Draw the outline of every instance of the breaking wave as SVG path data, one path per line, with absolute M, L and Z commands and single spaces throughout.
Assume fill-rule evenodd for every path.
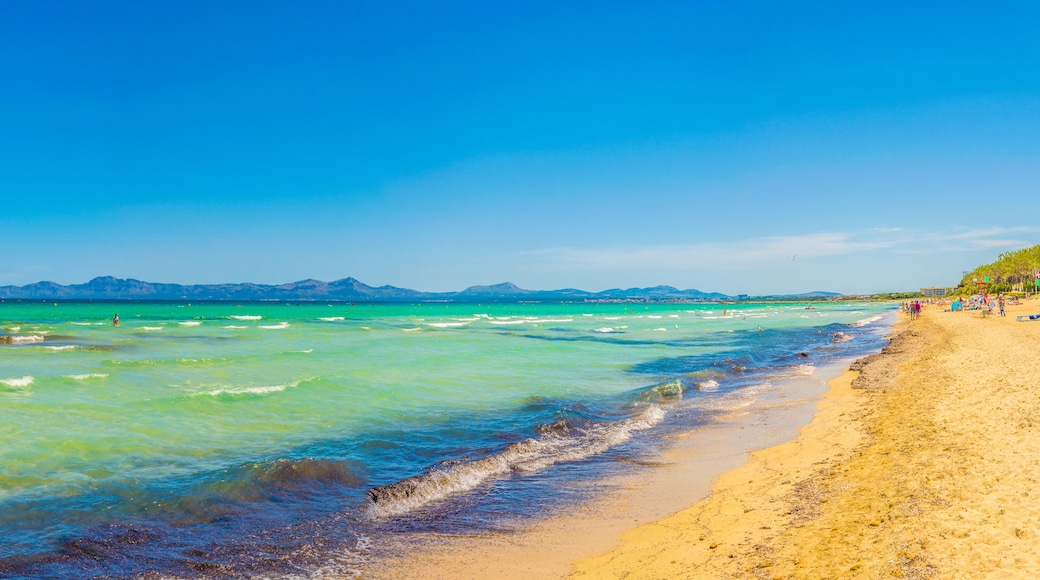
M 259 325 L 258 328 L 265 329 L 284 329 L 289 327 L 291 325 L 287 322 L 282 322 L 275 325 Z
M 862 327 L 878 321 L 883 319 L 883 315 L 874 315 L 874 316 L 867 318 L 859 320 L 850 324 L 851 327 Z
M 228 395 L 232 396 L 239 395 L 261 395 L 278 392 L 298 386 L 301 381 L 295 381 L 290 383 L 279 385 L 262 386 L 252 387 L 240 387 L 226 386 L 208 391 L 197 393 L 197 395 L 219 396 L 224 395 Z
M 716 380 L 711 379 L 697 383 L 697 387 L 699 391 L 706 392 L 713 392 L 718 390 L 720 385 Z
M 16 335 L 0 336 L 0 343 L 17 344 L 26 343 L 41 342 L 45 340 L 45 337 L 41 334 L 33 334 L 29 335 Z
M 0 379 L 0 384 L 15 388 L 21 388 L 30 386 L 36 380 L 31 376 L 24 376 L 20 378 L 16 378 Z
M 388 485 L 373 488 L 368 491 L 369 505 L 367 514 L 374 519 L 398 516 L 432 502 L 474 489 L 489 479 L 511 473 L 529 473 L 541 470 L 557 463 L 582 459 L 605 451 L 630 439 L 633 432 L 653 427 L 663 419 L 666 414 L 659 406 L 650 404 L 636 416 L 613 423 L 596 423 L 584 428 L 572 427 L 563 420 L 541 430 L 542 436 L 510 444 L 501 452 L 476 460 L 461 462 L 446 468 L 434 469 L 425 474 L 408 478 Z

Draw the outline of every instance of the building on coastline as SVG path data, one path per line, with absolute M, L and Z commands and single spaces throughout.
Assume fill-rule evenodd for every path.
M 943 296 L 947 294 L 953 288 L 947 287 L 924 287 L 919 290 L 923 296 Z

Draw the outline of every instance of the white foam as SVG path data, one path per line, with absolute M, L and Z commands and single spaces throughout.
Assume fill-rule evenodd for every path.
M 7 329 L 11 332 L 20 332 L 21 328 L 20 326 L 12 326 L 14 327 L 10 327 Z
M 93 378 L 103 378 L 109 376 L 108 374 L 104 373 L 86 373 L 88 374 L 65 375 L 65 379 L 66 378 L 77 380 L 85 380 Z
M 227 325 L 222 328 L 229 329 L 242 329 L 249 328 L 245 326 Z
M 292 352 L 303 354 L 308 354 L 313 353 L 313 349 L 312 348 L 310 349 L 306 349 L 298 351 L 294 351 Z
M 527 321 L 523 320 L 489 320 L 488 323 L 495 325 L 512 325 L 523 324 Z
M 22 343 L 41 342 L 45 340 L 45 337 L 41 334 L 33 334 L 29 335 L 18 335 L 10 337 L 11 342 L 18 343 Z
M 600 328 L 592 329 L 593 332 L 602 333 L 612 333 L 617 331 L 613 328 L 611 327 L 602 327 Z
M 225 394 L 230 395 L 255 394 L 264 394 L 283 391 L 288 387 L 282 385 L 277 385 L 273 386 L 252 387 L 244 388 L 229 388 L 217 389 L 205 392 L 200 394 L 212 396 L 217 396 Z
M 815 372 L 816 367 L 812 364 L 805 364 L 803 365 L 796 365 L 793 369 L 793 373 L 797 376 L 812 376 Z
M 666 328 L 662 327 L 658 328 L 653 329 L 653 331 L 660 332 L 666 332 L 667 330 Z
M 605 320 L 616 321 L 616 320 L 620 320 L 621 317 L 604 317 Z
M 630 439 L 633 432 L 650 428 L 660 422 L 666 414 L 657 405 L 649 405 L 638 415 L 618 422 L 593 425 L 577 436 L 546 435 L 538 439 L 529 439 L 507 446 L 503 451 L 477 460 L 462 462 L 445 469 L 440 469 L 393 484 L 370 490 L 371 499 L 367 513 L 371 518 L 384 518 L 400 515 L 431 502 L 443 499 L 454 494 L 469 491 L 491 478 L 517 472 L 528 473 L 540 470 L 560 462 L 573 461 L 603 452 Z
M 859 320 L 849 325 L 855 327 L 862 327 L 878 321 L 884 317 L 881 315 L 876 315 L 871 317 Z
M 179 325 L 188 327 L 192 327 L 201 325 L 201 321 L 181 321 L 183 322 L 178 322 Z
M 213 390 L 197 393 L 197 395 L 219 396 L 220 395 L 245 395 L 252 394 L 259 395 L 279 392 L 298 386 L 301 381 L 296 381 L 285 384 L 278 385 L 251 387 L 240 387 L 224 386 Z
M 468 325 L 468 322 L 443 322 L 439 323 L 425 323 L 429 326 L 437 328 L 448 328 L 463 327 Z
M 282 322 L 275 325 L 259 325 L 258 328 L 265 329 L 282 329 L 287 328 L 291 325 L 287 322 Z
M 318 320 L 333 322 L 331 321 L 341 321 L 345 319 L 344 317 L 322 317 Z
M 706 392 L 713 392 L 719 389 L 719 382 L 710 379 L 705 381 L 697 383 L 698 390 Z
M 532 323 L 560 323 L 573 322 L 573 318 L 547 318 L 549 319 L 534 318 L 534 319 L 527 320 Z
M 412 328 L 404 328 L 403 331 L 406 332 L 413 332 L 420 331 L 423 329 L 420 327 L 416 327 Z
M 160 327 L 152 326 L 143 326 L 142 329 L 145 330 L 152 331 L 156 331 L 163 330 L 163 327 L 159 326 Z
M 768 382 L 764 382 L 745 387 L 732 391 L 714 399 L 710 399 L 704 402 L 704 407 L 715 411 L 730 412 L 734 412 L 748 407 L 752 405 L 762 393 L 772 388 L 772 383 Z
M 34 377 L 30 376 L 23 376 L 25 377 L 18 378 L 0 379 L 0 384 L 4 384 L 10 387 L 26 387 L 31 385 L 34 381 Z
M 595 315 L 591 314 L 582 314 L 582 316 L 587 317 L 591 317 Z
M 78 345 L 63 345 L 59 346 L 48 346 L 42 347 L 54 351 L 58 351 L 69 350 L 78 348 Z
M 264 317 L 257 315 L 233 315 L 228 318 L 239 320 L 259 320 Z
M 661 319 L 662 317 L 663 316 L 653 315 L 647 315 L 647 318 L 652 319 Z
M 669 315 L 669 318 L 680 318 L 680 316 L 678 315 Z

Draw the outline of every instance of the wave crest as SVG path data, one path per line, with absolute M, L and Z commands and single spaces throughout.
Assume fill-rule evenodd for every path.
M 31 376 L 24 376 L 20 378 L 16 378 L 0 379 L 0 383 L 9 387 L 16 388 L 23 388 L 32 385 L 35 379 Z
M 0 336 L 0 344 L 17 344 L 26 343 L 41 342 L 45 340 L 45 337 L 41 334 L 32 334 L 28 335 L 6 335 Z
M 375 519 L 398 516 L 432 502 L 473 489 L 489 479 L 513 472 L 528 473 L 538 471 L 560 462 L 573 461 L 603 452 L 629 439 L 633 432 L 650 428 L 659 423 L 666 413 L 657 405 L 647 405 L 637 416 L 611 423 L 598 423 L 582 429 L 573 428 L 565 422 L 560 421 L 540 430 L 540 437 L 510 444 L 500 452 L 480 459 L 458 463 L 443 469 L 434 469 L 425 474 L 407 478 L 391 484 L 373 488 L 368 491 L 369 504 L 368 515 Z

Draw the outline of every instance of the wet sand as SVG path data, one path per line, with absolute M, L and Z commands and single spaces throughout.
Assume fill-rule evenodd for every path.
M 667 517 L 624 533 L 620 546 L 574 563 L 574 578 L 1040 578 L 1040 358 L 1040 322 L 1016 322 L 1016 315 L 1040 312 L 1040 300 L 1008 308 L 1008 317 L 983 317 L 977 312 L 948 313 L 937 307 L 926 308 L 920 320 L 897 322 L 890 346 L 834 381 L 812 422 L 791 442 L 753 453 L 748 463 L 719 477 L 707 499 Z

